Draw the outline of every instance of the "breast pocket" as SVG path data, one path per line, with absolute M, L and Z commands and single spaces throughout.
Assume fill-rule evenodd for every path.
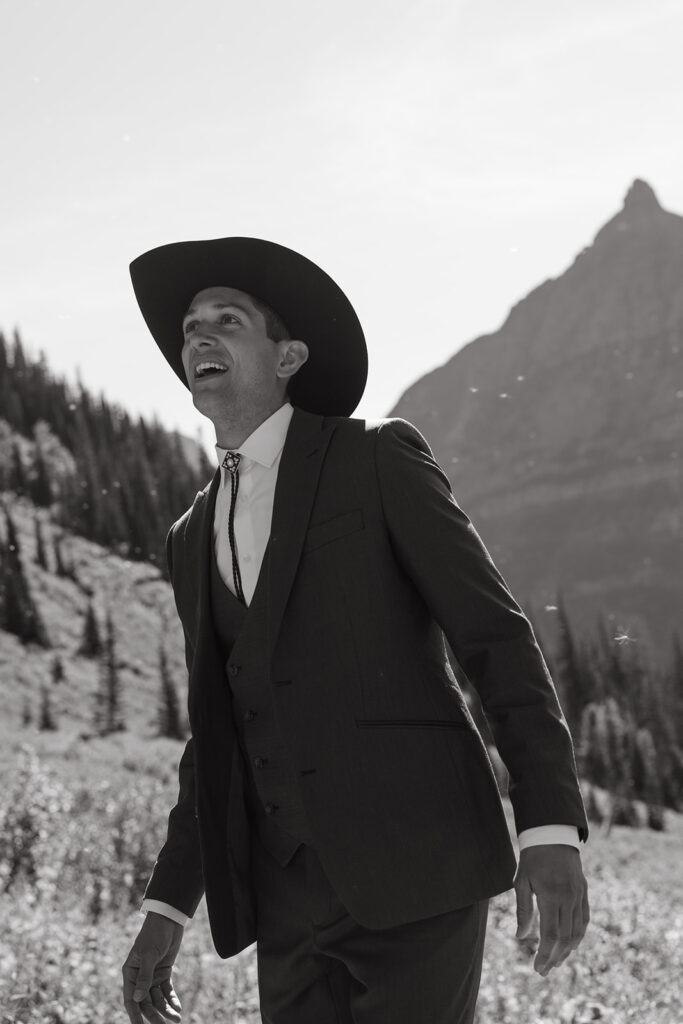
M 303 549 L 304 553 L 363 529 L 364 523 L 362 509 L 358 508 L 341 514 L 318 524 L 313 525 L 308 529 Z

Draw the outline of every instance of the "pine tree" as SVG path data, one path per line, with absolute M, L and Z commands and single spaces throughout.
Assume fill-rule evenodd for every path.
M 53 537 L 53 547 L 55 558 L 56 574 L 60 577 L 67 577 L 68 573 L 62 556 L 60 538 L 55 534 Z
M 14 491 L 19 495 L 27 495 L 29 490 L 29 485 L 20 450 L 16 441 L 14 441 L 12 447 L 12 460 L 9 483 L 10 489 Z
M 41 689 L 41 702 L 38 726 L 39 730 L 44 731 L 55 731 L 57 727 L 51 707 L 50 694 L 44 685 Z
M 564 603 L 563 597 L 559 593 L 557 603 L 559 636 L 557 650 L 557 685 L 561 695 L 560 700 L 572 737 L 578 736 L 583 708 L 589 703 L 594 689 L 584 651 L 575 638 Z
M 166 653 L 162 641 L 159 643 L 159 664 L 161 687 L 159 710 L 159 735 L 174 739 L 183 739 L 183 734 L 181 728 L 177 695 L 169 671 Z
M 620 657 L 621 667 L 625 681 L 625 685 L 622 694 L 622 705 L 630 710 L 637 725 L 642 726 L 647 726 L 654 735 L 656 713 L 655 672 L 652 666 L 645 661 L 638 647 L 635 642 L 620 644 L 621 653 Z
M 3 628 L 19 637 L 23 644 L 34 643 L 48 649 L 51 645 L 43 620 L 30 592 L 28 585 L 22 573 L 17 569 L 6 576 L 5 581 L 5 594 L 4 621 Z
M 80 655 L 91 658 L 99 657 L 102 652 L 102 642 L 99 633 L 99 629 L 92 599 L 88 603 L 85 621 L 82 641 L 78 651 Z
M 27 367 L 27 363 L 19 330 L 16 327 L 13 332 L 12 361 L 13 371 L 17 377 L 22 378 L 25 374 Z
M 43 454 L 39 443 L 36 439 L 33 467 L 33 473 L 28 488 L 31 499 L 35 505 L 46 508 L 50 506 L 53 500 L 52 488 Z
M 7 537 L 7 550 L 18 560 L 21 553 L 21 548 L 15 523 L 7 507 L 3 502 L 3 510 L 5 517 Z
M 671 668 L 667 674 L 666 701 L 670 711 L 674 725 L 676 742 L 679 747 L 683 749 L 683 645 L 679 633 L 675 631 L 672 638 L 672 657 Z
M 2 602 L 0 606 L 0 627 L 7 632 L 19 637 L 23 635 L 24 627 L 23 606 L 15 574 L 3 566 L 2 581 Z M 3 556 L 4 563 L 7 556 Z
M 609 698 L 606 702 L 607 739 L 611 762 L 615 769 L 614 788 L 622 787 L 628 791 L 632 791 L 633 781 L 631 770 L 634 731 L 631 716 L 623 712 L 614 698 Z
M 34 519 L 35 536 L 36 550 L 36 563 L 40 565 L 44 570 L 48 570 L 48 566 L 44 541 L 41 524 L 39 517 L 35 514 Z
M 577 767 L 582 778 L 602 788 L 609 789 L 614 783 L 614 769 L 611 762 L 606 709 L 604 704 L 591 703 L 583 709 L 579 742 L 577 746 Z
M 31 705 L 28 696 L 25 696 L 22 705 L 22 715 L 21 720 L 22 728 L 26 728 L 31 725 L 32 720 Z
M 586 639 L 584 647 L 585 655 L 585 662 L 591 674 L 592 684 L 592 702 L 600 704 L 606 700 L 607 694 L 604 676 L 604 667 L 601 655 L 600 639 Z M 600 623 L 598 626 L 598 634 L 600 629 Z
M 53 684 L 56 685 L 64 680 L 64 671 L 63 664 L 60 657 L 56 655 L 53 660 L 51 668 L 51 675 Z
M 17 636 L 23 644 L 33 642 L 44 647 L 51 647 L 46 629 L 25 577 L 17 542 L 0 551 L 0 627 Z M 13 531 L 13 524 L 11 518 L 5 508 L 8 534 L 8 539 Z
M 627 657 L 626 649 L 619 645 L 613 637 L 611 641 L 606 634 L 605 639 L 607 646 L 604 650 L 603 657 L 603 674 L 606 693 L 622 707 L 628 706 L 630 692 L 629 681 L 629 676 L 626 663 Z
M 96 701 L 95 714 L 95 729 L 101 737 L 117 731 L 122 731 L 125 727 L 122 719 L 121 696 L 121 686 L 116 659 L 116 637 L 111 613 L 108 609 L 106 620 L 106 636 L 104 644 L 103 656 L 100 662 L 99 685 Z
M 53 547 L 55 556 L 56 572 L 58 576 L 69 579 L 78 583 L 77 574 L 73 563 L 65 558 L 62 549 L 62 545 L 63 537 L 59 537 L 55 535 L 53 541 Z
M 625 715 L 615 699 L 610 696 L 606 703 L 608 747 L 613 771 L 609 787 L 612 798 L 607 830 L 608 834 L 613 824 L 636 826 L 640 823 L 633 803 L 633 781 L 632 774 L 634 735 L 634 723 L 629 714 Z
M 662 831 L 664 827 L 661 784 L 657 767 L 657 759 L 654 741 L 650 732 L 647 728 L 641 728 L 637 730 L 635 738 L 633 767 L 634 787 L 637 794 L 647 804 L 648 826 L 653 830 Z

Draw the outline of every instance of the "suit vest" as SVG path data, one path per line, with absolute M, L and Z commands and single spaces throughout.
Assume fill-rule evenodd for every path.
M 226 677 L 232 696 L 232 713 L 241 753 L 245 763 L 246 792 L 245 799 L 251 827 L 256 829 L 263 844 L 282 866 L 286 866 L 302 842 L 310 844 L 312 839 L 296 776 L 295 768 L 275 717 L 269 679 L 269 667 L 264 657 L 265 611 L 265 583 L 261 572 L 250 606 L 244 607 L 224 583 L 218 568 L 213 534 L 211 540 L 211 605 L 214 628 L 221 647 Z M 262 565 L 266 564 L 267 550 Z

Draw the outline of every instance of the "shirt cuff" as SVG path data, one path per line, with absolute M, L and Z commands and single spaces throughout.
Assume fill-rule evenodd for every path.
M 571 825 L 543 825 L 523 830 L 518 834 L 519 851 L 533 845 L 560 844 L 571 845 L 580 850 L 578 827 Z
M 140 908 L 140 913 L 145 913 L 152 911 L 169 918 L 182 925 L 185 926 L 190 918 L 182 912 L 163 902 L 153 899 L 144 899 Z

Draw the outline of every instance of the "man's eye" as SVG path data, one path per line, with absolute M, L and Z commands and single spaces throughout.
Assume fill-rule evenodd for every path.
M 228 313 L 224 313 L 219 315 L 219 322 L 223 320 L 225 317 L 229 317 L 235 322 L 240 324 L 239 318 L 232 314 Z M 193 320 L 187 322 L 184 327 L 184 333 L 186 334 L 197 324 L 197 320 Z

